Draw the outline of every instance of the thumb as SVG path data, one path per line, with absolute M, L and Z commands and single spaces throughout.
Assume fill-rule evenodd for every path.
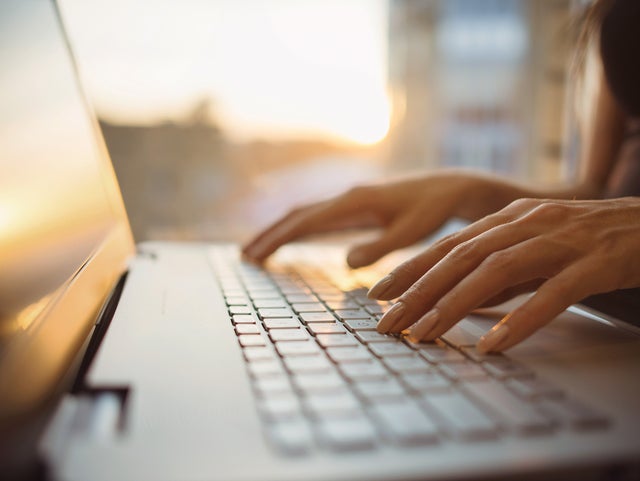
M 354 246 L 349 252 L 347 256 L 347 264 L 352 268 L 364 267 L 373 263 L 394 250 L 411 245 L 421 239 L 425 234 L 422 222 L 414 215 L 408 215 L 399 219 L 393 223 L 375 240 Z

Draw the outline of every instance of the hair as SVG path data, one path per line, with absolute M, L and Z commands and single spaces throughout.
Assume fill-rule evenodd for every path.
M 576 15 L 572 23 L 572 29 L 576 38 L 576 47 L 572 62 L 572 66 L 575 74 L 578 75 L 583 71 L 585 65 L 589 50 L 600 38 L 600 32 L 603 21 L 616 0 L 595 0 L 586 4 Z

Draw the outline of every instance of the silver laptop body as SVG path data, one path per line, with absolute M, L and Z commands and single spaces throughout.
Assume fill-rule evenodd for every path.
M 83 98 L 55 5 L 47 1 L 4 1 L 0 17 L 3 65 L 12 67 L 0 79 L 0 159 L 0 327 L 0 442 L 2 467 L 9 476 L 23 473 L 37 461 L 49 478 L 64 480 L 382 480 L 540 478 L 574 479 L 638 478 L 640 474 L 640 336 L 633 326 L 577 306 L 503 357 L 481 357 L 472 349 L 476 338 L 494 323 L 499 312 L 469 317 L 435 344 L 415 346 L 394 338 L 378 340 L 372 326 L 386 305 L 368 303 L 361 294 L 376 272 L 349 273 L 340 265 L 341 247 L 293 246 L 283 249 L 268 272 L 241 263 L 234 245 L 148 243 L 134 247 L 120 192 L 94 117 Z

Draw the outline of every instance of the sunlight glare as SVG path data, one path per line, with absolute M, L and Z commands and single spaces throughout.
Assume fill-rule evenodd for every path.
M 162 2 L 153 17 L 147 17 L 150 2 L 79 0 L 63 0 L 64 10 L 77 43 L 88 83 L 99 114 L 111 121 L 125 123 L 150 123 L 169 118 L 180 119 L 200 99 L 207 97 L 214 101 L 216 121 L 230 138 L 241 141 L 257 138 L 276 140 L 317 137 L 372 145 L 384 138 L 389 127 L 389 100 L 387 96 L 387 7 L 383 0 L 362 0 L 301 0 L 222 2 L 187 0 L 180 2 Z

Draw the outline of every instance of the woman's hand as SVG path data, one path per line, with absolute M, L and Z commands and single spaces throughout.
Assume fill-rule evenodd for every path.
M 454 215 L 472 220 L 492 211 L 490 207 L 486 212 L 477 208 L 481 203 L 472 201 L 479 185 L 490 181 L 483 178 L 459 172 L 443 172 L 422 177 L 380 185 L 357 187 L 335 198 L 294 210 L 259 235 L 243 248 L 243 253 L 247 258 L 256 262 L 262 262 L 283 244 L 308 235 L 351 228 L 382 227 L 382 234 L 372 242 L 352 247 L 346 260 L 351 267 L 361 267 L 372 263 L 393 250 L 410 245 L 431 233 Z M 471 204 L 476 208 L 477 214 L 467 212 L 475 210 L 465 207 Z
M 378 324 L 378 331 L 398 333 L 410 327 L 409 336 L 416 340 L 432 340 L 440 336 L 475 308 L 525 291 L 537 290 L 528 300 L 508 315 L 480 340 L 477 347 L 481 351 L 502 351 L 518 343 L 549 322 L 569 306 L 590 295 L 620 289 L 640 286 L 640 198 L 624 198 L 615 200 L 576 201 L 520 199 L 500 210 L 437 242 L 421 254 L 397 267 L 371 289 L 369 296 L 380 299 L 398 299 L 394 307 L 385 314 Z

